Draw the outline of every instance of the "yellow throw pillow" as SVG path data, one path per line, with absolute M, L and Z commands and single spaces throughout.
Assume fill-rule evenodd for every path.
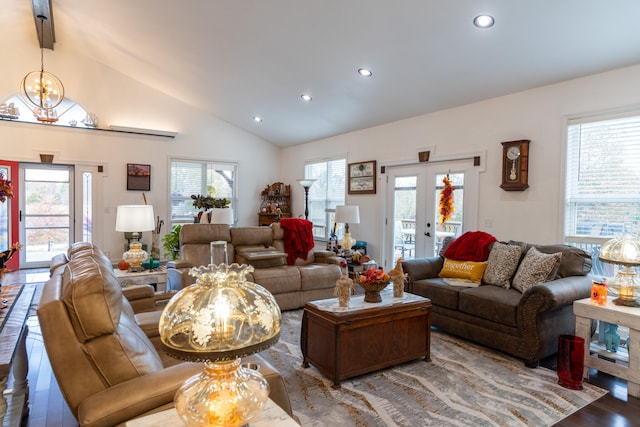
M 445 258 L 443 267 L 439 274 L 439 277 L 444 278 L 453 278 L 470 280 L 476 283 L 480 283 L 485 269 L 488 263 L 486 262 L 458 261 Z

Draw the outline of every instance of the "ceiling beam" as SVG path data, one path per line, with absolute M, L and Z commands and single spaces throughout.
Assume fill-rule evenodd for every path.
M 52 0 L 31 0 L 35 25 L 36 27 L 36 35 L 40 45 L 40 48 L 54 49 L 55 36 L 52 9 Z M 46 18 L 44 22 L 41 20 L 40 16 L 44 16 Z M 43 26 L 41 33 L 41 22 Z

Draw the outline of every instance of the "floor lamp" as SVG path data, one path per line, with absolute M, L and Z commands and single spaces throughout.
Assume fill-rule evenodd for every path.
M 311 187 L 316 180 L 314 179 L 298 179 L 297 181 L 303 186 L 305 193 L 305 219 L 308 219 L 309 210 L 308 207 L 308 195 L 310 187 Z

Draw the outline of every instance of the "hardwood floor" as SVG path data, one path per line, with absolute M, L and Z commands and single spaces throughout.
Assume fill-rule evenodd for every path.
M 27 350 L 29 358 L 29 372 L 28 377 L 30 389 L 29 398 L 31 411 L 24 423 L 24 427 L 77 427 L 78 425 L 62 397 L 45 352 L 35 311 L 28 321 L 29 329 L 27 340 Z M 619 380 L 609 375 L 591 370 L 589 382 L 610 391 L 607 395 L 558 423 L 554 426 L 561 427 L 623 427 L 640 426 L 640 399 L 627 396 L 626 381 Z M 48 269 L 25 270 L 6 274 L 4 284 L 18 283 L 41 282 L 48 280 Z M 556 362 L 551 358 L 542 362 L 544 366 L 553 368 Z M 40 297 L 36 293 L 35 302 Z

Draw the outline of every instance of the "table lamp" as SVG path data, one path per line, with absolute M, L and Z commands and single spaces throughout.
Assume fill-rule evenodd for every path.
M 349 232 L 349 223 L 356 224 L 360 223 L 359 212 L 359 206 L 354 205 L 352 206 L 336 206 L 336 211 L 335 222 L 345 224 L 345 231 L 343 239 L 342 246 L 345 250 L 350 250 L 355 243 L 355 239 L 352 239 Z
M 119 232 L 131 232 L 133 237 L 129 245 L 129 250 L 125 252 L 122 257 L 129 265 L 128 272 L 137 272 L 144 271 L 141 264 L 149 258 L 149 256 L 146 251 L 142 250 L 142 245 L 139 241 L 139 233 L 154 230 L 156 225 L 152 205 L 118 205 L 117 210 L 116 223 L 115 230 Z
M 309 210 L 308 207 L 308 196 L 310 187 L 311 187 L 316 180 L 317 179 L 298 179 L 297 181 L 303 186 L 305 193 L 305 219 L 308 219 Z
M 175 394 L 175 405 L 177 413 L 188 426 L 217 426 L 234 427 L 244 425 L 258 413 L 268 399 L 269 385 L 259 372 L 242 366 L 239 358 L 266 349 L 279 341 L 281 313 L 273 295 L 263 287 L 246 280 L 245 276 L 254 270 L 252 266 L 235 264 L 229 265 L 224 264 L 195 267 L 188 273 L 197 278 L 196 283 L 180 291 L 169 301 L 162 314 L 159 325 L 161 341 L 167 353 L 171 356 L 182 360 L 204 362 L 203 372 L 188 379 Z
M 234 224 L 233 210 L 230 208 L 213 208 L 211 213 L 211 217 L 209 221 L 210 224 L 225 224 L 230 225 Z
M 601 246 L 599 253 L 599 259 L 605 262 L 622 265 L 624 266 L 611 281 L 607 283 L 607 287 L 610 293 L 619 296 L 612 301 L 614 304 L 628 306 L 639 306 L 637 299 L 640 295 L 640 283 L 636 274 L 632 268 L 640 265 L 640 242 L 637 237 L 629 235 L 626 235 L 609 240 Z

